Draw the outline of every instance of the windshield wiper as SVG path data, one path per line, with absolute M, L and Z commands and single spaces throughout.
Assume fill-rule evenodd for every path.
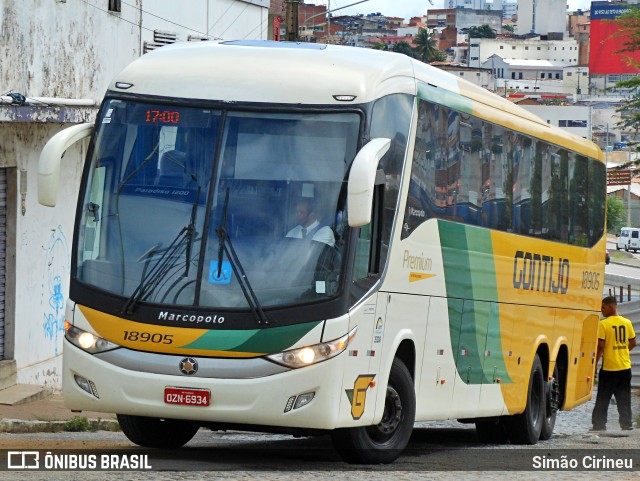
M 269 324 L 269 321 L 251 285 L 244 269 L 237 255 L 227 231 L 226 227 L 229 201 L 229 188 L 227 188 L 221 223 L 219 227 L 214 230 L 219 237 L 217 276 L 220 278 L 222 273 L 222 266 L 223 252 L 226 254 L 233 271 L 237 278 L 241 289 L 254 316 L 259 324 Z
M 152 256 L 161 244 L 156 244 L 142 255 L 138 260 L 147 257 L 140 282 L 125 304 L 124 312 L 128 314 L 133 313 L 138 303 L 147 298 L 165 281 L 178 264 L 182 248 L 185 253 L 185 271 L 181 278 L 188 278 L 193 242 L 197 239 L 196 224 L 197 209 L 201 188 L 195 175 L 191 174 L 192 180 L 196 183 L 197 187 L 188 225 L 184 226 L 147 274 L 147 270 Z M 123 181 L 119 189 L 118 195 L 127 181 L 137 172 L 138 168 Z M 158 146 L 145 160 L 143 164 L 149 160 Z
M 195 176 L 191 175 L 192 179 L 196 182 L 197 186 L 195 198 L 192 208 L 189 225 L 187 227 L 188 230 L 187 235 L 187 242 L 185 256 L 185 261 L 186 263 L 184 277 L 188 277 L 189 273 L 191 253 L 192 249 L 193 242 L 197 234 L 195 226 L 196 219 L 197 213 L 197 209 L 200 193 L 201 188 Z
M 157 260 L 149 271 L 148 268 L 152 255 L 157 252 L 157 248 L 160 244 L 155 245 L 143 255 L 140 259 L 147 257 L 140 282 L 129 298 L 124 306 L 123 311 L 127 314 L 133 313 L 139 302 L 147 298 L 156 291 L 156 290 L 175 268 L 179 261 L 182 249 L 189 250 L 191 242 L 195 236 L 195 227 L 190 224 L 181 229 L 176 237 Z M 189 259 L 186 266 L 185 273 L 182 277 L 186 277 L 188 270 Z

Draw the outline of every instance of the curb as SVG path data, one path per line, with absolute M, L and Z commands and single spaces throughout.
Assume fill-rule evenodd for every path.
M 23 433 L 43 433 L 72 432 L 117 431 L 121 431 L 119 424 L 116 420 L 102 419 L 94 419 L 90 420 L 80 417 L 75 417 L 69 420 L 58 421 L 23 420 L 15 419 L 4 419 L 0 421 L 0 433 L 22 434 Z

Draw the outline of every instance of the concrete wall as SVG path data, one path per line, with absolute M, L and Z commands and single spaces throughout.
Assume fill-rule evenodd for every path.
M 70 98 L 100 98 L 113 74 L 140 55 L 140 30 L 137 17 L 123 13 L 120 17 L 91 7 L 84 2 L 35 1 L 5 0 L 0 11 L 0 82 L 2 93 L 10 90 L 32 96 L 40 96 Z
M 136 0 L 142 4 L 143 11 L 140 18 L 145 26 L 155 26 L 150 30 L 157 29 L 178 33 L 179 40 L 186 41 L 190 36 L 205 36 L 215 39 L 243 39 L 254 40 L 267 38 L 267 32 L 269 0 L 188 0 L 188 9 L 185 2 L 166 0 Z M 141 38 L 148 41 L 153 38 L 153 31 L 143 29 Z M 123 14 L 126 7 L 123 1 Z
M 9 352 L 16 361 L 18 372 L 18 383 L 31 383 L 58 387 L 60 382 L 64 311 L 65 303 L 68 296 L 70 253 L 74 214 L 83 157 L 86 153 L 85 146 L 80 145 L 68 151 L 62 164 L 60 189 L 57 208 L 45 208 L 37 202 L 37 164 L 39 152 L 49 138 L 61 129 L 60 125 L 45 123 L 6 123 L 0 125 L 3 140 L 0 158 L 4 161 L 11 159 L 15 161 L 15 169 L 10 169 L 14 174 L 10 181 L 15 187 L 9 190 L 13 198 L 7 216 L 13 220 L 8 223 L 7 240 L 7 252 L 13 256 L 7 267 L 7 292 L 5 296 L 5 319 L 13 336 L 5 342 L 12 345 Z
M 183 3 L 170 0 L 137 0 L 121 3 L 122 11 L 118 13 L 108 12 L 106 0 L 96 8 L 92 2 L 49 0 L 45 2 L 36 0 L 3 0 L 0 12 L 0 95 L 10 90 L 33 96 L 100 99 L 113 75 L 141 54 L 144 42 L 154 42 L 154 29 L 176 33 L 178 41 L 187 41 L 190 36 L 230 39 L 266 39 L 269 0 L 189 0 L 189 8 L 185 8 Z

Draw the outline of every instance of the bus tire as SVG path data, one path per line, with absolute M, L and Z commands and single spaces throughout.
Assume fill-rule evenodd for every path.
M 545 416 L 545 405 L 546 401 L 544 375 L 542 364 L 538 355 L 536 353 L 532 367 L 528 385 L 526 406 L 523 413 L 506 417 L 505 421 L 509 438 L 513 444 L 528 445 L 532 445 L 536 444 L 540 437 Z
M 505 426 L 500 418 L 487 418 L 485 419 L 479 419 L 475 421 L 476 433 L 479 441 L 483 443 L 492 444 L 506 444 L 509 440 Z
M 545 414 L 542 425 L 540 440 L 547 440 L 551 438 L 555 425 L 557 413 L 561 403 L 561 387 L 559 381 L 559 370 L 558 372 L 557 361 L 553 373 L 552 379 L 545 384 Z
M 413 378 L 402 361 L 395 357 L 392 365 L 386 393 L 384 411 L 381 422 L 377 425 L 352 428 L 336 429 L 332 434 L 332 440 L 335 448 L 342 458 L 348 463 L 361 464 L 391 463 L 399 456 L 408 444 L 414 426 L 416 404 Z
M 199 428 L 199 426 L 188 421 L 169 419 L 163 419 L 139 416 L 117 414 L 118 421 L 123 432 L 130 441 L 140 446 L 144 447 L 164 449 L 181 447 L 193 438 Z

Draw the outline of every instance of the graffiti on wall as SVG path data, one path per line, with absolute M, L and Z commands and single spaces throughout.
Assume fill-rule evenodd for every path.
M 52 342 L 55 356 L 59 354 L 62 348 L 62 341 L 64 334 L 65 304 L 65 295 L 68 291 L 66 284 L 69 274 L 70 259 L 68 245 L 62 226 L 58 225 L 57 229 L 52 229 L 47 248 L 45 266 L 43 276 L 43 295 L 44 319 L 43 326 L 45 338 Z

